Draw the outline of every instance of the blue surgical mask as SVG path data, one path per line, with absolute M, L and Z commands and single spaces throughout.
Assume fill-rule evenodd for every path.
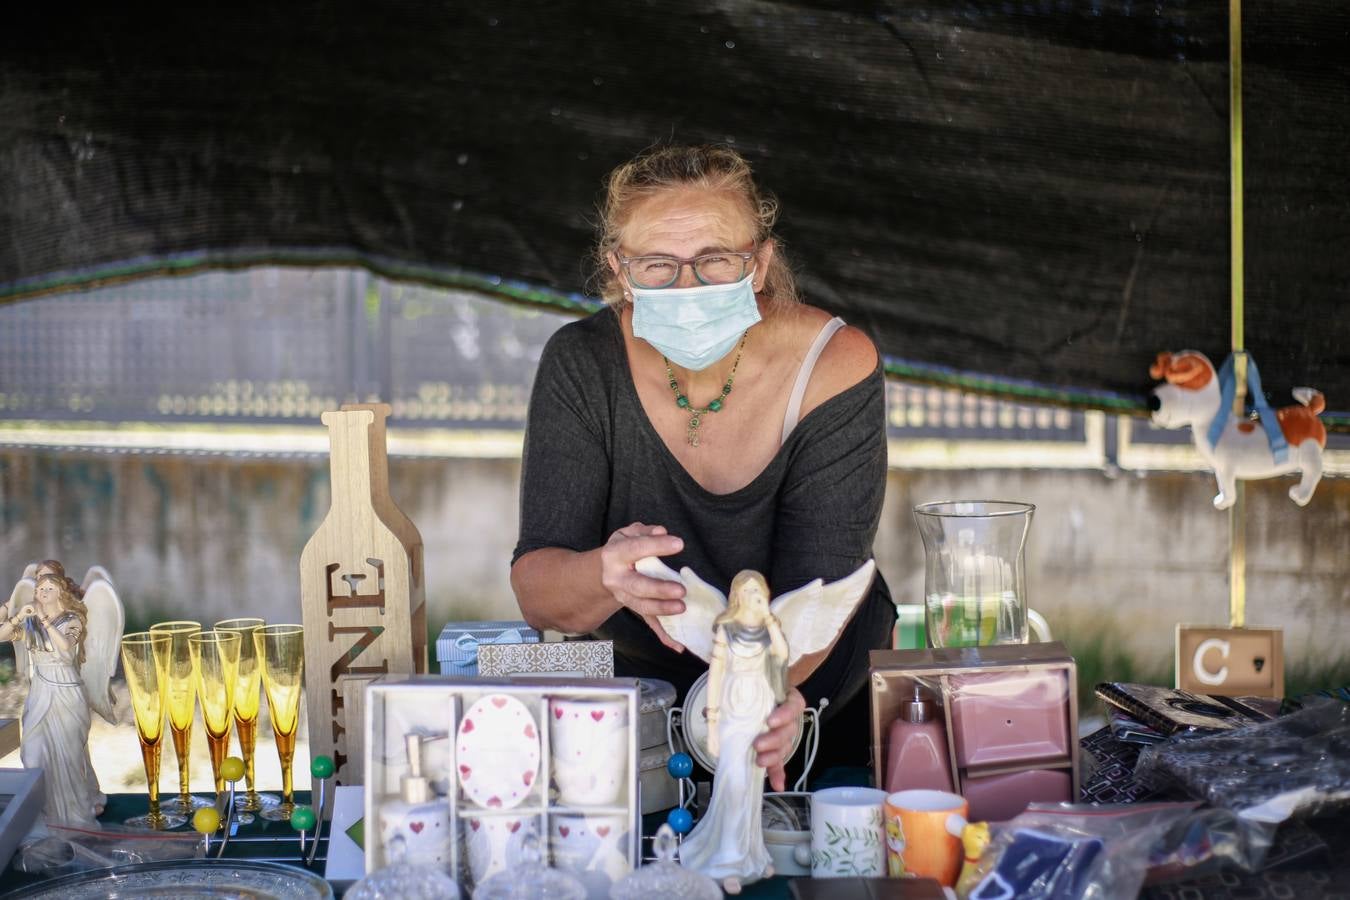
M 700 371 L 727 355 L 734 347 L 744 331 L 761 320 L 752 282 L 754 270 L 735 283 L 680 288 L 648 289 L 633 286 L 634 306 L 632 325 L 634 335 L 647 341 L 671 361 L 689 370 Z

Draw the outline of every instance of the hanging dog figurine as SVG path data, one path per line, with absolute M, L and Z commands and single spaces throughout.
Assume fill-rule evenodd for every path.
M 638 561 L 637 570 L 647 576 L 684 584 L 686 612 L 658 618 L 666 631 L 692 653 L 710 663 L 708 694 L 709 750 L 717 762 L 709 808 L 680 847 L 680 864 L 719 881 L 728 894 L 738 894 L 742 885 L 774 874 L 764 839 L 761 816 L 765 769 L 757 765 L 754 740 L 765 731 L 768 714 L 785 699 L 790 684 L 800 683 L 809 674 L 808 665 L 789 671 L 795 662 L 831 647 L 870 588 L 876 566 L 870 559 L 851 574 L 827 585 L 819 578 L 772 601 L 765 577 L 751 570 L 742 571 L 731 582 L 729 599 L 686 566 L 677 573 L 653 556 Z
M 1176 353 L 1160 353 L 1150 369 L 1150 376 L 1166 381 L 1154 389 L 1150 402 L 1153 423 L 1169 429 L 1191 425 L 1196 448 L 1214 470 L 1220 491 L 1213 502 L 1217 509 L 1231 508 L 1236 499 L 1236 479 L 1252 480 L 1300 471 L 1302 479 L 1288 491 L 1292 500 L 1300 506 L 1307 506 L 1322 475 L 1322 456 L 1326 441 L 1326 429 L 1317 416 L 1326 408 L 1322 392 L 1304 386 L 1291 391 L 1300 404 L 1272 410 L 1265 401 L 1256 364 L 1248 358 L 1249 397 L 1258 417 L 1254 420 L 1233 417 L 1232 406 L 1235 388 L 1232 356 L 1218 372 L 1205 354 L 1187 350 Z

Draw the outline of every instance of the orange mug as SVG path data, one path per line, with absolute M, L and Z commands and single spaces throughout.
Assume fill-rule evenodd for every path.
M 896 792 L 887 796 L 884 807 L 888 870 L 889 876 L 933 878 L 946 887 L 954 887 L 964 858 L 960 836 L 968 818 L 968 804 L 961 795 L 935 790 L 917 789 Z

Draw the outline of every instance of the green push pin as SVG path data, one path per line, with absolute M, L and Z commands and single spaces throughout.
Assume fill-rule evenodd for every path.
M 312 865 L 316 856 L 319 841 L 320 823 L 319 815 L 314 809 L 307 807 L 296 807 L 290 819 L 290 823 L 293 829 L 300 833 L 300 846 L 301 854 L 307 866 Z M 317 808 L 321 813 L 326 809 L 327 791 L 327 779 L 331 778 L 336 770 L 333 759 L 326 755 L 318 755 L 312 759 L 310 769 L 313 779 L 317 782 L 318 790 Z M 307 855 L 306 853 L 306 834 L 310 829 L 314 829 L 314 839 Z
M 314 810 L 306 806 L 298 806 L 293 810 L 290 820 L 291 827 L 295 830 L 300 832 L 304 832 L 314 828 L 317 818 Z
M 335 768 L 333 760 L 329 756 L 323 755 L 318 755 L 312 760 L 311 767 L 311 773 L 314 778 L 321 779 L 325 779 L 331 776 L 334 772 Z

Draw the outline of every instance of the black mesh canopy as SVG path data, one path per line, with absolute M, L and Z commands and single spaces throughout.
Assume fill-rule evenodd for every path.
M 727 142 L 743 152 L 782 204 L 781 232 L 808 299 L 872 333 L 895 374 L 1080 405 L 1138 409 L 1150 385 L 1147 368 L 1158 350 L 1201 349 L 1219 362 L 1230 347 L 1227 6 L 1213 0 L 1034 0 L 856 5 L 765 2 L 509 2 L 337 4 L 26 4 L 9 8 L 0 38 L 0 301 L 142 275 L 268 262 L 357 262 L 394 277 L 477 287 L 506 298 L 584 308 L 595 201 L 606 171 L 654 142 Z M 1246 153 L 1246 341 L 1274 403 L 1289 403 L 1289 387 L 1308 383 L 1326 392 L 1331 426 L 1349 424 L 1350 326 L 1340 310 L 1350 279 L 1350 8 L 1337 0 L 1252 0 L 1243 8 Z

